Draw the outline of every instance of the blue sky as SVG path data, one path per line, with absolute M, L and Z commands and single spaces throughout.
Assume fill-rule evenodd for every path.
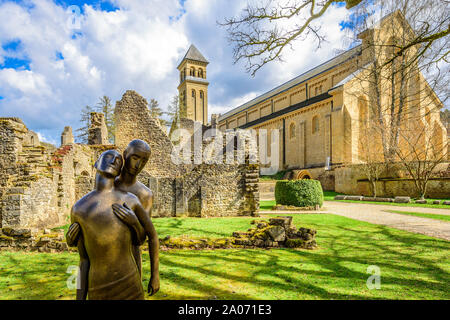
M 88 1 L 38 0 L 0 1 L 0 116 L 15 116 L 23 119 L 28 128 L 39 133 L 43 140 L 59 145 L 60 135 L 66 125 L 71 125 L 74 130 L 79 127 L 80 110 L 86 105 L 95 106 L 100 96 L 107 95 L 117 102 L 126 90 L 133 89 L 149 100 L 153 98 L 158 100 L 162 108 L 166 109 L 173 95 L 177 93 L 178 73 L 176 67 L 192 42 L 210 62 L 208 67 L 209 93 L 209 113 L 223 113 L 323 62 L 334 56 L 337 49 L 342 49 L 343 39 L 346 35 L 348 12 L 342 5 L 335 5 L 322 19 L 323 31 L 328 41 L 317 51 L 314 38 L 295 43 L 292 51 L 286 51 L 283 62 L 273 63 L 261 69 L 253 79 L 241 64 L 232 64 L 232 49 L 226 39 L 226 31 L 215 23 L 227 17 L 239 15 L 247 1 L 209 0 L 132 0 Z

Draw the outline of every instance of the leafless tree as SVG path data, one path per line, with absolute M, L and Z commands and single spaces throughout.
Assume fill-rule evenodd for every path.
M 374 120 L 369 118 L 367 112 L 360 116 L 358 120 L 356 120 L 358 127 L 358 158 L 360 167 L 368 180 L 373 197 L 377 197 L 377 184 L 382 174 L 386 169 L 386 164 L 383 160 L 381 146 L 379 142 L 372 138 L 377 134 L 376 126 L 372 123 Z M 362 100 L 358 103 L 364 103 Z
M 327 10 L 343 1 L 331 0 L 282 0 L 278 1 L 268 0 L 263 0 L 257 3 L 248 3 L 246 7 L 238 17 L 227 18 L 218 24 L 227 28 L 229 42 L 233 45 L 234 62 L 242 61 L 246 62 L 246 69 L 253 77 L 258 70 L 268 63 L 274 61 L 282 61 L 282 55 L 286 47 L 291 47 L 293 42 L 297 40 L 303 40 L 311 34 L 316 40 L 319 48 L 325 37 L 320 29 L 320 19 Z M 430 11 L 433 6 L 444 7 L 443 13 L 444 19 L 434 21 L 416 19 L 417 25 L 413 26 L 414 30 L 421 30 L 409 42 L 400 44 L 396 53 L 399 57 L 408 49 L 417 45 L 424 45 L 424 49 L 428 50 L 435 41 L 447 37 L 450 32 L 448 12 L 448 1 L 443 0 L 437 1 L 417 1 L 426 3 Z M 362 16 L 358 14 L 361 8 L 365 11 L 371 10 L 378 13 L 378 7 L 383 6 L 384 0 L 346 0 L 346 7 L 355 19 L 364 20 L 370 18 L 373 13 Z M 443 53 L 439 56 L 434 57 L 434 61 L 446 60 L 449 52 Z
M 436 170 L 439 165 L 447 160 L 447 154 L 448 142 L 444 143 L 437 141 L 433 141 L 436 137 L 433 136 L 433 131 L 428 130 L 425 126 L 420 130 L 415 129 L 413 130 L 403 130 L 399 132 L 404 143 L 402 146 L 396 149 L 396 154 L 402 166 L 407 172 L 409 176 L 414 182 L 415 187 L 420 199 L 424 199 L 427 191 L 427 187 L 430 180 L 436 174 Z
M 398 164 L 412 178 L 420 197 L 424 197 L 429 179 L 435 174 L 435 168 L 442 162 L 447 160 L 447 139 L 439 115 L 440 110 L 448 99 L 449 66 L 445 59 L 449 49 L 448 42 L 438 39 L 431 43 L 417 43 L 417 38 L 426 39 L 430 32 L 435 33 L 445 15 L 439 7 L 430 8 L 429 2 L 402 0 L 394 2 L 387 1 L 377 8 L 381 17 L 384 12 L 393 12 L 390 16 L 376 23 L 364 19 L 359 26 L 355 23 L 355 32 L 363 41 L 363 50 L 369 53 L 368 57 L 362 57 L 354 74 L 353 93 L 358 100 L 359 126 L 359 136 L 367 139 L 359 145 L 360 160 L 369 180 L 376 178 L 377 163 Z M 381 149 L 376 151 L 380 156 L 375 161 L 369 149 L 374 148 L 373 144 L 379 145 Z M 364 126 L 368 120 L 370 124 L 368 133 Z M 359 100 L 366 100 L 365 104 L 359 104 Z M 364 17 L 364 11 L 360 10 L 359 15 Z M 426 26 L 420 23 L 427 20 Z M 439 98 L 435 93 L 441 93 Z M 422 27 L 414 29 L 418 25 Z
M 410 27 L 418 23 L 413 19 L 427 18 L 428 21 L 437 20 L 440 13 L 436 8 L 430 12 L 427 1 L 416 1 L 403 0 L 394 2 L 387 2 L 379 8 L 381 17 L 384 12 L 393 12 L 391 16 L 397 14 L 400 19 L 384 19 L 376 24 L 367 20 L 362 22 L 354 31 L 360 35 L 363 30 L 383 29 L 383 32 L 369 31 L 364 32 L 371 32 L 363 43 L 364 50 L 370 52 L 370 57 L 361 63 L 354 75 L 357 80 L 356 84 L 360 86 L 359 90 L 355 90 L 355 94 L 368 97 L 370 118 L 376 120 L 371 123 L 376 129 L 378 137 L 383 148 L 384 162 L 395 162 L 402 131 L 424 117 L 429 117 L 443 107 L 448 98 L 449 67 L 447 62 L 435 59 L 447 55 L 449 45 L 444 41 L 436 41 L 433 46 L 427 48 L 428 44 L 411 46 L 400 54 L 402 48 L 405 48 L 417 38 L 417 33 Z M 435 92 L 441 93 L 441 97 L 436 96 Z M 359 15 L 365 15 L 361 10 Z M 426 37 L 422 29 L 422 36 Z

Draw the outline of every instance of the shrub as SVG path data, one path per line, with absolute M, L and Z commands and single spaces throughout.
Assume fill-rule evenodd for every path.
M 323 191 L 320 182 L 317 180 L 304 179 L 302 180 L 283 180 L 277 181 L 275 188 L 275 199 L 277 204 L 286 205 L 290 205 L 300 207 L 313 207 L 317 205 L 322 206 L 323 202 Z

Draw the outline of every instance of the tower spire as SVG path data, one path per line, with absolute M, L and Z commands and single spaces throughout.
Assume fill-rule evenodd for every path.
M 206 126 L 208 119 L 208 110 L 207 91 L 209 83 L 206 76 L 206 68 L 209 63 L 199 50 L 192 43 L 179 65 L 178 68 L 180 75 L 180 83 L 178 87 L 180 102 L 180 108 L 186 108 L 186 118 L 201 122 Z

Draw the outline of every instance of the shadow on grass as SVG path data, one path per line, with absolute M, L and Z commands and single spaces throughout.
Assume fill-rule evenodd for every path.
M 329 215 L 311 216 L 294 216 L 294 224 L 318 229 L 317 241 L 320 249 L 314 251 L 285 249 L 262 250 L 256 249 L 205 250 L 201 251 L 179 250 L 160 252 L 161 290 L 153 299 L 364 299 L 449 299 L 448 283 L 450 282 L 448 256 L 449 242 L 380 226 Z M 66 282 L 70 274 L 66 273 L 67 267 L 78 263 L 77 253 L 51 254 L 31 254 L 7 252 L 0 255 L 0 299 L 74 299 L 75 292 L 66 288 Z M 368 290 L 365 283 L 369 276 L 366 268 L 371 265 L 379 266 L 381 271 L 381 290 Z M 177 230 L 182 233 L 192 229 L 196 223 L 179 219 L 167 220 L 160 226 L 172 231 Z M 219 225 L 205 227 L 206 219 L 196 228 L 208 235 L 223 234 L 217 230 L 224 229 Z M 143 258 L 145 286 L 148 280 L 148 253 Z M 237 225 L 248 227 L 248 222 L 235 220 Z M 209 220 L 212 224 L 227 220 Z

